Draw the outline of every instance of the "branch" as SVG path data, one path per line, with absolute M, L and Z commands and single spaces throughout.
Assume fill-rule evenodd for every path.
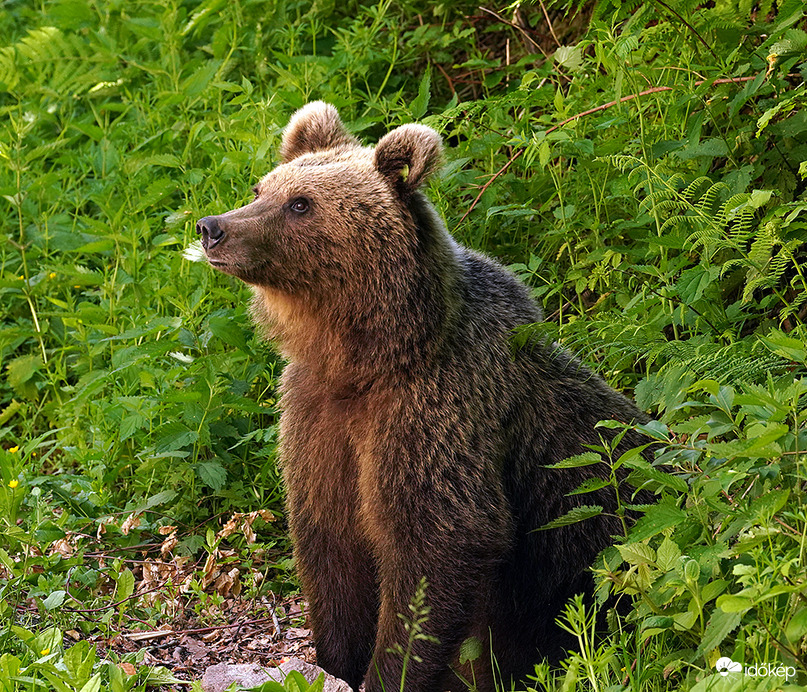
M 543 134 L 548 134 L 571 122 L 614 106 L 650 94 L 673 90 L 673 87 L 663 86 L 653 88 L 637 93 L 628 95 L 574 115 L 547 129 Z M 508 170 L 511 165 L 525 152 L 527 148 L 521 148 L 508 160 L 506 164 L 493 175 L 482 187 L 469 208 L 457 223 L 455 229 L 463 222 L 476 206 L 484 193 L 495 180 Z M 756 79 L 758 75 L 748 77 L 724 78 L 713 80 L 711 84 L 740 83 Z M 699 80 L 694 83 L 695 87 L 701 85 L 711 80 Z

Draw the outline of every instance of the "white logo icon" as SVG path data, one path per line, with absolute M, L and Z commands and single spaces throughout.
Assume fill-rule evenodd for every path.
M 743 668 L 742 664 L 740 662 L 736 662 L 727 657 L 722 657 L 716 662 L 715 666 L 720 675 L 725 677 L 730 672 L 742 672 Z

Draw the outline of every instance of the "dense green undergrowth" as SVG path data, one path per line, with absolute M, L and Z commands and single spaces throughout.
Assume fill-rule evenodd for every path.
M 244 203 L 255 180 L 276 163 L 281 129 L 294 109 L 317 97 L 334 103 L 355 134 L 371 141 L 394 125 L 420 119 L 444 133 L 448 162 L 430 193 L 459 240 L 500 257 L 530 284 L 548 319 L 514 338 L 548 335 L 572 348 L 658 419 L 646 431 L 664 444 L 657 461 L 674 472 L 666 476 L 634 455 L 614 460 L 604 448 L 576 462 L 628 466 L 635 480 L 657 491 L 660 499 L 596 568 L 602 597 L 615 593 L 624 605 L 605 639 L 591 638 L 592 611 L 571 603 L 566 623 L 581 642 L 560 669 L 537 668 L 535 689 L 768 689 L 807 681 L 805 398 L 807 391 L 807 196 L 807 36 L 802 2 L 602 0 L 567 13 L 550 3 L 477 8 L 475 3 L 232 1 L 59 0 L 52 2 L 7 2 L 0 16 L 0 453 L 0 686 L 7 690 L 143 689 L 150 673 L 125 674 L 116 659 L 98 660 L 85 643 L 65 648 L 62 631 L 113 632 L 127 620 L 119 599 L 133 594 L 133 557 L 160 550 L 174 526 L 177 540 L 163 557 L 198 558 L 231 542 L 240 568 L 262 570 L 267 579 L 243 593 L 294 588 L 281 523 L 261 524 L 256 541 L 216 537 L 222 515 L 265 508 L 280 516 L 282 493 L 275 463 L 276 381 L 283 362 L 249 328 L 244 287 L 181 254 L 194 239 L 194 219 Z M 166 617 L 163 605 L 130 605 L 143 623 Z M 745 666 L 744 674 L 718 675 L 715 665 L 723 657 Z M 81 617 L 76 605 L 100 609 L 101 617 Z M 205 592 L 198 574 L 187 599 Z

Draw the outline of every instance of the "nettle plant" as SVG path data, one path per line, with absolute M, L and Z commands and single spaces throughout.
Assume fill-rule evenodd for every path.
M 636 624 L 644 641 L 659 640 L 665 654 L 646 664 L 662 669 L 665 677 L 675 672 L 692 682 L 701 671 L 711 673 L 718 658 L 729 654 L 733 660 L 750 662 L 783 661 L 804 673 L 807 629 L 807 603 L 804 599 L 804 537 L 807 533 L 807 507 L 803 493 L 805 474 L 803 455 L 807 436 L 802 423 L 806 412 L 807 379 L 787 377 L 737 389 L 708 379 L 684 385 L 696 400 L 681 401 L 668 408 L 661 404 L 666 424 L 647 425 L 644 430 L 666 447 L 656 462 L 673 465 L 686 488 L 666 487 L 659 504 L 648 509 L 624 541 L 605 557 L 599 575 L 602 592 L 630 595 L 636 604 L 628 619 Z

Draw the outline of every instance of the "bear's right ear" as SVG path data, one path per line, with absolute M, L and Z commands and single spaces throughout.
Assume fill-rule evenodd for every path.
M 345 129 L 334 106 L 321 101 L 315 101 L 308 104 L 296 111 L 284 131 L 281 147 L 281 157 L 284 164 L 304 154 L 346 146 L 360 146 L 359 141 Z

